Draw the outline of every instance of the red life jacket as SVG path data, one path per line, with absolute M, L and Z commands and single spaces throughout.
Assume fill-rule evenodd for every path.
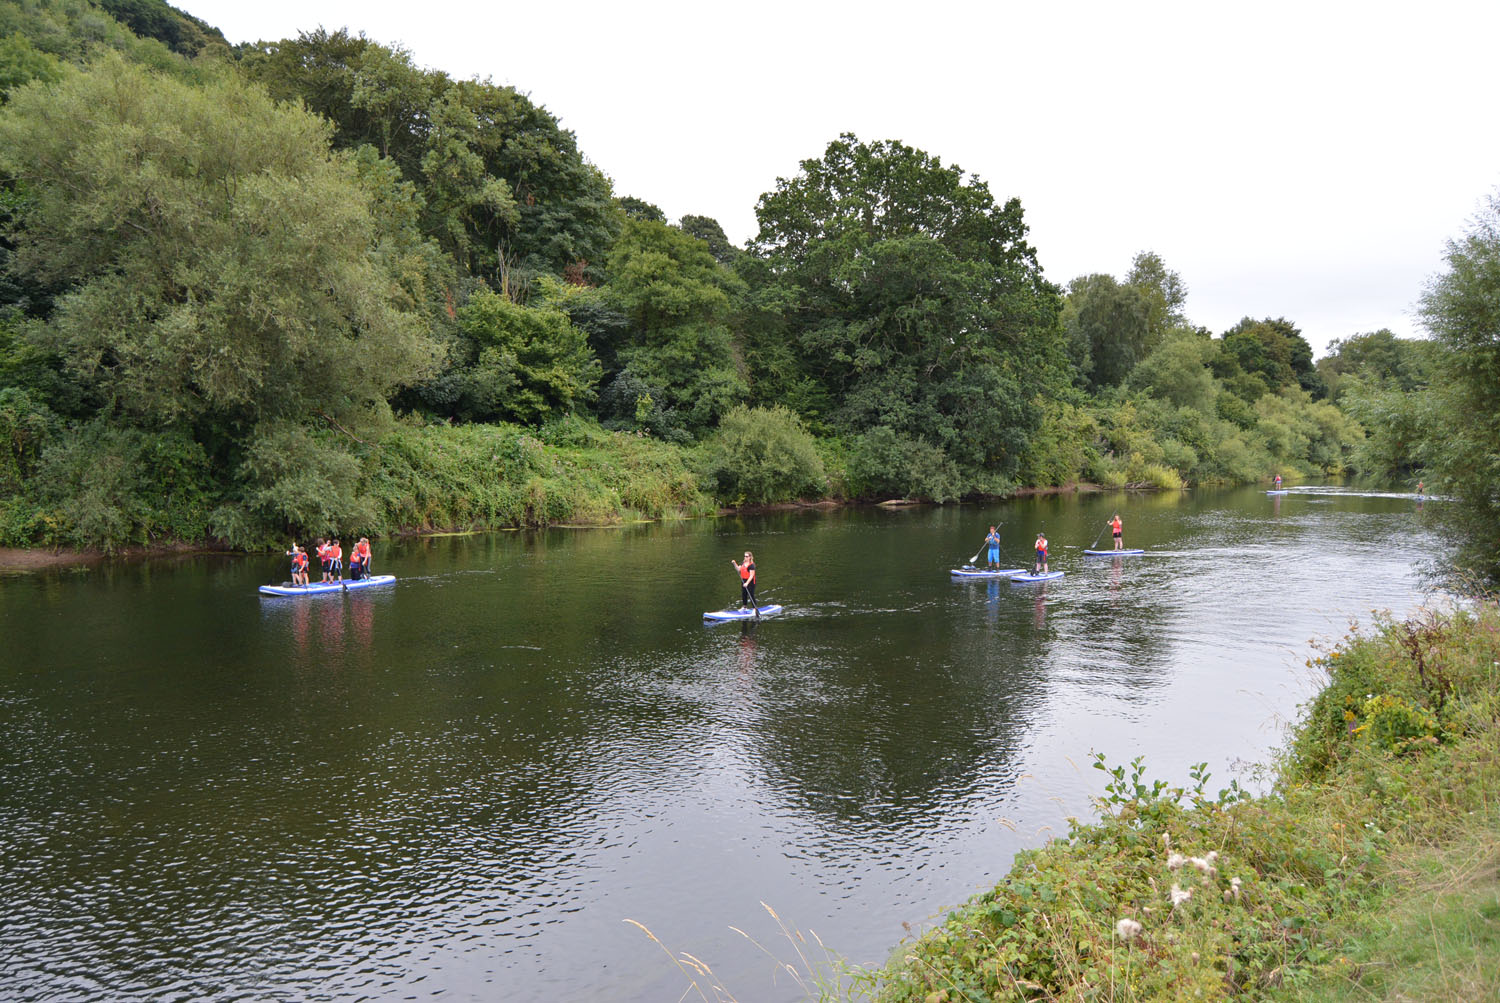
M 740 566 L 740 574 L 742 581 L 747 582 L 753 577 L 755 569 L 753 562 L 747 561 L 744 565 Z

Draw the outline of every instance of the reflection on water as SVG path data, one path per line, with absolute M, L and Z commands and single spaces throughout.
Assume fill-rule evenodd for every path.
M 991 507 L 783 514 L 597 531 L 443 537 L 383 547 L 382 567 L 400 577 L 392 589 L 289 600 L 256 598 L 255 585 L 281 576 L 281 559 L 200 558 L 0 579 L 0 764 L 7 781 L 0 807 L 0 980 L 10 999 L 358 1000 L 441 993 L 454 998 L 663 999 L 681 994 L 681 978 L 625 918 L 639 919 L 674 948 L 706 958 L 741 999 L 796 998 L 731 924 L 767 941 L 760 900 L 860 962 L 879 961 L 904 931 L 1001 875 L 1015 850 L 1038 842 L 1088 805 L 1091 748 L 1120 761 L 1140 754 L 1176 781 L 1201 759 L 1224 781 L 1230 761 L 1263 755 L 1309 688 L 1304 645 L 1377 606 L 1406 610 L 1422 598 L 1411 565 L 1433 548 L 1407 498 L 1304 491 L 1270 497 L 1253 488 L 1225 494 L 1033 498 Z M 998 521 L 1012 557 L 1044 529 L 1063 579 L 1021 587 L 948 577 L 989 523 Z M 750 548 L 785 615 L 707 628 L 700 615 L 738 597 L 724 559 Z M 1080 551 L 1117 507 L 1146 556 L 1084 560 Z

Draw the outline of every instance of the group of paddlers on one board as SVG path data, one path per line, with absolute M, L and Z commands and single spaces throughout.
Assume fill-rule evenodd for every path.
M 1039 532 L 1034 543 L 1035 557 L 1034 574 L 1050 574 L 1049 562 L 1049 542 L 1044 533 Z M 987 567 L 993 569 L 1000 567 L 1000 540 L 997 525 L 991 525 L 984 542 L 988 549 L 987 558 Z M 1112 531 L 1115 550 L 1123 550 L 1123 522 L 1116 512 L 1106 524 L 1106 528 Z
M 340 541 L 335 537 L 327 541 L 319 537 L 315 542 L 314 551 L 318 557 L 322 573 L 321 584 L 335 584 L 343 581 L 343 554 Z M 371 560 L 370 544 L 367 537 L 361 537 L 351 551 L 349 563 L 350 580 L 360 580 L 369 576 Z M 291 560 L 291 585 L 309 587 L 309 553 L 293 541 L 287 555 Z

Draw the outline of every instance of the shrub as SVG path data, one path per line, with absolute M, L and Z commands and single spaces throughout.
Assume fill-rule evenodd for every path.
M 33 525 L 48 525 L 45 542 L 98 548 L 110 553 L 130 544 L 144 545 L 157 541 L 202 540 L 207 534 L 209 501 L 216 486 L 210 482 L 207 460 L 201 446 L 184 432 L 173 430 L 154 431 L 112 426 L 102 417 L 59 437 L 41 456 L 37 466 L 36 491 L 38 502 L 51 512 Z
M 766 503 L 788 500 L 808 494 L 821 494 L 826 488 L 826 474 L 814 441 L 795 414 L 785 407 L 751 408 L 739 405 L 726 414 L 708 450 L 708 476 L 716 485 L 716 493 L 722 501 Z
M 961 492 L 961 476 L 956 466 L 941 448 L 921 440 L 905 438 L 887 426 L 879 426 L 855 438 L 848 459 L 848 490 L 853 497 L 894 497 L 922 498 L 941 503 L 956 499 Z

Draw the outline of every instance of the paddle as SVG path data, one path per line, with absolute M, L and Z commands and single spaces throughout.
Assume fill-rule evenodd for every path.
M 1101 529 L 1097 535 L 1095 539 L 1088 549 L 1092 550 L 1097 549 L 1097 545 L 1099 540 L 1102 536 L 1103 529 Z

